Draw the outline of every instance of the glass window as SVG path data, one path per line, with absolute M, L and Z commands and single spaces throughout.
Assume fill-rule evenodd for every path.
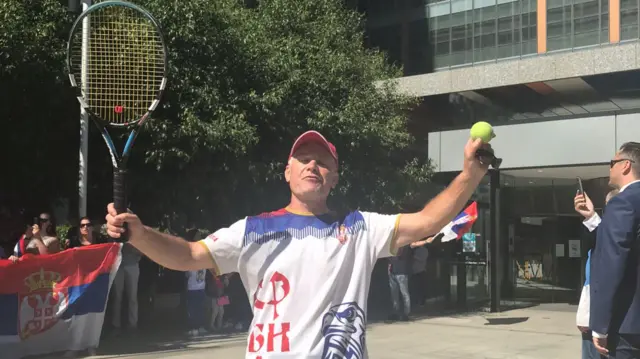
M 571 0 L 549 0 L 547 3 L 548 7 L 547 16 L 547 50 L 550 51 L 571 48 L 572 18 L 572 11 Z
M 452 28 L 451 57 L 451 64 L 452 66 L 470 63 L 473 63 L 473 42 L 472 27 L 470 23 Z
M 580 47 L 598 44 L 601 43 L 600 38 L 601 31 L 600 28 L 600 0 L 595 0 L 583 1 L 575 0 L 573 8 L 573 20 L 574 38 L 573 47 Z
M 520 10 L 522 47 L 521 54 L 530 54 L 537 53 L 537 0 L 521 0 L 521 10 Z
M 639 23 L 638 16 L 638 11 L 639 7 L 638 0 L 620 0 L 620 40 L 637 39 L 639 38 L 638 27 Z
M 434 65 L 436 68 L 447 67 L 451 65 L 450 56 L 451 48 L 450 50 L 451 35 L 450 20 L 451 14 L 446 14 L 432 19 L 432 35 L 434 47 Z
M 609 17 L 608 12 L 609 0 L 548 0 L 547 7 L 547 49 L 550 51 L 596 45 L 602 43 L 608 43 L 608 37 Z
M 434 53 L 434 68 L 440 68 L 494 60 L 502 58 L 508 58 L 537 52 L 537 0 L 446 0 L 442 1 L 427 1 L 430 32 L 430 37 Z M 567 27 L 571 27 L 570 19 Z
M 507 58 L 517 56 L 521 54 L 520 37 L 520 30 L 518 26 L 520 22 L 520 20 L 518 4 L 514 2 L 509 2 L 507 3 L 499 4 L 497 9 L 498 15 L 497 27 L 498 33 L 497 45 L 498 47 L 498 58 Z
M 600 3 L 600 43 L 609 43 L 609 0 L 601 0 Z
M 473 19 L 472 0 L 456 0 L 452 2 L 451 29 L 451 66 L 473 63 Z
M 484 6 L 484 1 L 475 0 L 474 3 L 474 62 L 481 62 L 491 60 L 497 58 L 496 44 L 497 32 L 497 10 L 496 6 Z

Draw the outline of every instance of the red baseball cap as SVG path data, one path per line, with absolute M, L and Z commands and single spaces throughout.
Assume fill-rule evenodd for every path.
M 338 156 L 337 151 L 334 145 L 326 139 L 323 135 L 316 131 L 308 131 L 300 135 L 295 141 L 293 145 L 289 155 L 289 160 L 297 150 L 303 145 L 309 143 L 316 143 L 322 145 L 331 155 L 335 160 L 338 164 Z

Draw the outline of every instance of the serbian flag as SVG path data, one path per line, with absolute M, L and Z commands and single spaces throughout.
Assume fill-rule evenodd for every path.
M 444 242 L 450 241 L 454 239 L 458 239 L 462 238 L 463 234 L 469 231 L 476 220 L 478 216 L 477 209 L 477 202 L 474 202 L 468 206 L 465 210 L 455 217 L 453 221 L 451 222 L 440 231 L 440 234 L 443 234 L 441 241 Z
M 110 243 L 70 249 L 55 254 L 37 256 L 26 254 L 16 263 L 6 260 L 0 260 L 0 350 L 2 359 L 13 359 L 27 356 L 71 350 L 81 350 L 98 347 L 109 291 L 121 261 L 121 244 Z

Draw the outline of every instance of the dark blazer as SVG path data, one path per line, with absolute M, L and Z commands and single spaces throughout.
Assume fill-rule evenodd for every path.
M 591 259 L 590 298 L 590 329 L 599 334 L 640 334 L 640 262 L 639 258 L 640 228 L 640 183 L 634 183 L 610 200 L 605 209 L 603 219 L 597 230 L 597 240 Z

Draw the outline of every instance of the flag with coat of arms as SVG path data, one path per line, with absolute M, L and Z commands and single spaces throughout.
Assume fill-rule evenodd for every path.
M 0 356 L 4 359 L 16 359 L 28 356 L 55 353 L 70 350 L 83 350 L 97 347 L 99 343 L 109 291 L 121 261 L 121 244 L 109 243 L 75 248 L 49 255 L 35 255 L 26 254 L 16 263 L 6 260 L 0 260 L 0 337 Z
M 461 239 L 463 235 L 469 231 L 472 227 L 478 216 L 477 207 L 477 202 L 474 201 L 464 210 L 459 214 L 448 224 L 438 233 L 443 235 L 441 242 L 447 242 L 456 239 Z

